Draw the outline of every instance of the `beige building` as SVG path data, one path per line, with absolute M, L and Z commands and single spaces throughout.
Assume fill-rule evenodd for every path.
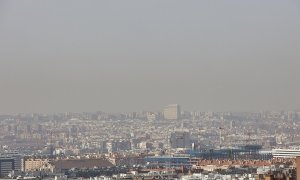
M 41 159 L 37 158 L 39 159 L 28 159 L 24 160 L 24 170 L 27 171 L 45 170 L 52 170 L 51 167 L 50 163 L 49 165 L 49 160 L 47 159 Z
M 165 106 L 163 112 L 165 121 L 166 120 L 176 120 L 180 119 L 181 112 L 180 107 L 178 104 L 172 104 Z

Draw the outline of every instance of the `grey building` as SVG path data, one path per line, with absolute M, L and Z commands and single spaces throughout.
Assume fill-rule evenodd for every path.
M 5 157 L 0 157 L 0 177 L 6 177 L 11 171 L 15 169 L 14 164 L 14 160 L 13 158 Z
M 191 146 L 190 133 L 187 131 L 183 130 L 180 130 L 173 132 L 170 137 L 170 142 L 171 148 L 190 148 Z

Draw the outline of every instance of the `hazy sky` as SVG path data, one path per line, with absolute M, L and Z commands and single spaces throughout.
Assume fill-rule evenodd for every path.
M 0 0 L 0 113 L 23 112 L 41 112 L 90 111 L 101 110 L 109 112 L 151 110 L 159 110 L 165 105 L 171 103 L 181 104 L 183 109 L 206 111 L 247 111 L 293 109 L 300 109 L 300 0 L 254 0 L 248 1 L 234 0 L 222 1 L 212 0 L 202 1 L 152 0 L 148 1 L 134 0 L 119 1 L 109 0 L 105 1 L 75 0 L 64 1 L 58 0 L 29 1 Z

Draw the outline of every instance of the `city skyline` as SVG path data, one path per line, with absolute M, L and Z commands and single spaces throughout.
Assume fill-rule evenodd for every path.
M 203 180 L 214 179 L 265 180 L 300 179 L 300 95 L 300 1 L 295 0 L 207 1 L 192 0 L 188 1 L 164 0 L 141 1 L 137 0 L 115 1 L 49 0 L 37 1 L 0 0 L 0 179 L 55 180 Z

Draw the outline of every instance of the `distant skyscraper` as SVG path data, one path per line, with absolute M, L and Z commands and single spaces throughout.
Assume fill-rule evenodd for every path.
M 178 104 L 169 104 L 171 105 L 167 105 L 164 109 L 163 111 L 164 115 L 164 119 L 169 120 L 176 120 L 180 119 L 181 112 L 180 107 Z

